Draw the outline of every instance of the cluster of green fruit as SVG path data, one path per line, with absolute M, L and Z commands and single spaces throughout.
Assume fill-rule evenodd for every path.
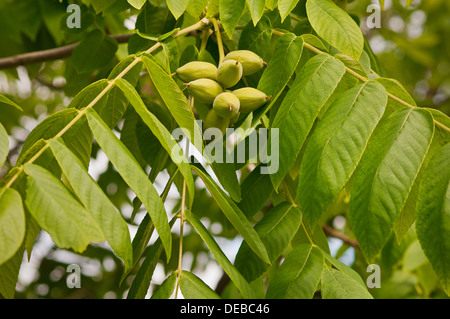
M 197 101 L 208 104 L 212 106 L 207 115 L 203 124 L 205 129 L 215 127 L 220 129 L 224 133 L 229 126 L 235 123 L 241 113 L 249 113 L 264 105 L 269 98 L 264 92 L 251 87 L 244 87 L 230 91 L 226 90 L 236 85 L 243 76 L 252 74 L 258 71 L 263 67 L 265 63 L 261 57 L 251 51 L 245 50 L 237 50 L 229 53 L 224 57 L 224 61 L 217 67 L 212 63 L 200 61 L 196 61 L 190 62 L 177 69 L 176 74 L 180 80 L 184 81 L 191 95 Z

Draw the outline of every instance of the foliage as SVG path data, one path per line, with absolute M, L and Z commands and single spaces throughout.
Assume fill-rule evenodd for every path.
M 450 293 L 450 147 L 450 118 L 436 108 L 418 107 L 410 90 L 422 76 L 407 69 L 416 61 L 423 63 L 427 70 L 439 68 L 428 55 L 400 36 L 384 30 L 412 60 L 393 70 L 385 52 L 378 57 L 371 48 L 372 29 L 363 33 L 361 2 L 321 0 L 164 0 L 59 0 L 4 0 L 0 4 L 0 59 L 27 52 L 44 50 L 78 43 L 64 60 L 52 58 L 3 71 L 0 86 L 0 176 L 0 297 L 5 298 L 106 298 L 169 298 L 182 293 L 185 298 L 446 298 Z M 241 114 L 232 127 L 245 131 L 234 144 L 234 149 L 249 149 L 253 137 L 261 138 L 268 128 L 270 135 L 265 147 L 280 160 L 274 171 L 265 160 L 245 157 L 245 162 L 208 163 L 192 160 L 193 150 L 202 153 L 212 145 L 194 140 L 203 134 L 198 120 L 204 120 L 211 106 L 195 101 L 175 72 L 181 65 L 198 60 L 220 65 L 226 52 L 250 49 L 269 64 L 254 74 L 244 76 L 233 89 L 251 86 L 271 97 L 264 105 L 249 114 Z M 92 262 L 99 266 L 96 273 L 82 272 L 81 288 L 70 290 L 64 282 L 66 267 L 74 263 L 83 266 Z M 51 244 L 39 261 L 38 274 L 32 283 L 22 283 L 18 276 L 51 236 Z M 70 29 L 66 22 L 71 13 L 65 10 L 72 3 L 81 7 L 81 28 Z M 381 287 L 368 289 L 369 264 L 381 266 Z M 33 79 L 28 92 L 9 90 L 10 83 L 27 77 Z M 214 282 L 207 282 L 203 273 L 214 265 L 221 270 Z M 188 138 L 182 141 L 171 133 L 181 127 Z M 104 158 L 105 167 L 97 172 L 94 165 Z M 226 134 L 214 147 L 228 145 Z M 436 16 L 436 8 L 423 4 L 424 9 Z M 395 5 L 395 10 L 409 12 L 416 10 Z M 403 72 L 412 76 L 403 87 Z M 337 252 L 332 237 L 341 239 Z M 438 86 L 446 80 L 432 78 Z M 278 128 L 279 140 L 271 139 Z M 66 252 L 70 258 L 56 258 Z M 229 243 L 239 243 L 230 251 Z M 192 141 L 191 150 L 183 143 Z M 21 125 L 30 129 L 24 135 Z

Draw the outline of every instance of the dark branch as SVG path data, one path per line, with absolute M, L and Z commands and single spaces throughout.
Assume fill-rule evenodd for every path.
M 61 59 L 65 58 L 71 55 L 74 49 L 79 43 L 75 43 L 69 45 L 57 48 L 27 53 L 5 58 L 0 58 L 0 69 L 4 69 L 17 67 L 17 66 L 54 60 Z M 110 37 L 114 39 L 119 43 L 127 43 L 132 34 L 121 34 L 119 35 L 111 35 Z
M 356 240 L 349 238 L 340 232 L 327 225 L 323 225 L 322 227 L 324 232 L 327 236 L 337 238 L 341 240 L 345 243 L 355 248 L 359 246 L 358 242 Z

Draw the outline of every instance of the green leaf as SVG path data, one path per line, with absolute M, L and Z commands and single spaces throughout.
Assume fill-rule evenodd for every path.
M 219 4 L 220 0 L 209 0 L 207 6 L 206 18 L 208 18 L 216 16 L 218 13 L 219 15 Z
M 342 52 L 358 60 L 363 50 L 364 44 L 364 38 L 360 29 L 356 23 L 345 11 L 340 8 L 333 2 L 329 0 L 308 0 L 306 4 L 307 15 L 312 26 L 319 36 L 329 43 L 331 45 Z
M 321 291 L 323 299 L 374 299 L 368 291 L 366 287 L 362 285 L 351 277 L 344 273 L 336 269 L 325 266 L 322 273 L 321 280 Z
M 66 187 L 54 176 L 49 172 L 41 167 L 33 164 L 25 164 L 24 168 L 27 175 L 27 194 L 25 202 L 28 209 L 41 228 L 48 232 L 57 246 L 61 248 L 70 248 L 77 252 L 83 252 L 91 242 L 99 242 L 104 240 L 105 236 L 92 215 L 74 198 Z
M 254 26 L 258 25 L 257 24 L 260 20 L 264 12 L 265 4 L 265 0 L 246 0 Z
M 283 35 L 277 40 L 272 57 L 269 62 L 269 67 L 265 69 L 258 84 L 257 88 L 265 93 L 269 96 L 276 97 L 281 93 L 294 73 L 295 69 L 296 69 L 302 55 L 303 47 L 303 39 L 291 33 L 288 33 Z
M 311 299 L 317 289 L 323 267 L 324 259 L 323 254 L 318 247 L 307 244 L 302 244 L 295 247 L 288 255 L 283 263 L 276 272 L 268 287 L 266 297 L 268 299 Z
M 169 299 L 173 292 L 174 292 L 177 276 L 175 272 L 173 272 L 161 285 L 153 294 L 151 298 L 152 299 Z
M 188 0 L 187 6 L 186 8 L 186 12 L 190 14 L 191 16 L 195 18 L 199 18 L 202 15 L 203 11 L 208 3 L 208 0 Z
M 147 293 L 156 267 L 159 261 L 163 248 L 160 237 L 156 241 L 151 247 L 139 269 L 130 287 L 129 291 L 127 295 L 127 299 L 144 299 Z
M 254 292 L 250 285 L 235 267 L 231 263 L 228 259 L 212 236 L 197 217 L 195 217 L 188 209 L 186 212 L 186 218 L 187 220 L 197 232 L 205 243 L 219 264 L 222 268 L 239 290 L 244 298 L 250 299 L 254 299 Z
M 135 27 L 141 32 L 155 37 L 157 38 L 161 35 L 174 29 L 176 25 L 177 21 L 169 10 L 166 6 L 161 6 L 157 7 L 153 6 L 151 2 L 147 1 L 146 5 L 141 11 L 137 18 Z
M 127 67 L 137 59 L 137 55 L 129 55 L 129 56 L 121 60 L 113 69 L 108 76 L 107 80 L 112 80 L 119 76 Z M 137 85 L 142 69 L 143 63 L 139 62 L 130 69 L 132 70 L 128 70 L 126 74 L 122 76 L 122 79 L 127 80 L 133 87 Z
M 220 299 L 216 292 L 214 291 L 208 286 L 199 278 L 195 275 L 190 272 L 186 271 L 182 271 L 180 282 L 180 289 L 183 294 L 184 298 L 189 299 Z
M 239 39 L 238 49 L 244 49 L 252 51 L 264 58 L 265 54 L 269 50 L 267 43 L 271 43 L 270 42 L 272 35 L 272 29 L 271 22 L 269 18 L 264 15 L 255 27 L 250 21 L 243 30 Z
M 380 77 L 373 80 L 378 82 L 385 87 L 386 91 L 391 94 L 414 106 L 417 106 L 415 101 L 407 91 L 401 84 L 401 83 L 394 79 Z M 405 108 L 405 106 L 396 101 L 392 99 L 388 99 L 389 106 L 391 106 L 393 111 Z
M 270 197 L 273 191 L 273 187 L 268 174 L 261 174 L 260 167 L 258 166 L 250 173 L 242 183 L 241 187 L 242 199 L 238 205 L 241 210 L 247 218 L 250 218 L 256 214 L 264 205 Z
M 69 182 L 72 189 L 82 203 L 95 219 L 105 235 L 106 239 L 111 247 L 124 262 L 126 272 L 132 265 L 132 251 L 130 235 L 127 224 L 115 207 L 97 184 L 89 175 L 80 161 L 59 139 L 52 139 L 49 144 L 64 174 Z
M 278 9 L 280 13 L 282 23 L 285 19 L 296 6 L 299 1 L 300 0 L 278 0 Z
M 2 124 L 0 122 L 0 168 L 2 167 L 6 160 L 9 152 L 9 140 L 7 132 Z
M 22 262 L 24 255 L 25 248 L 22 246 L 14 255 L 14 256 L 0 266 L 0 295 L 7 299 L 13 299 L 15 294 L 18 278 L 19 272 Z
M 264 261 L 270 263 L 265 247 L 260 238 L 246 217 L 233 201 L 229 199 L 227 195 L 222 191 L 212 179 L 212 178 L 200 169 L 192 165 L 192 168 L 200 177 L 216 202 L 224 214 L 238 232 L 244 239 L 252 250 L 256 253 L 256 255 Z
M 304 66 L 294 82 L 279 108 L 272 125 L 272 128 L 279 128 L 279 165 L 278 170 L 269 175 L 276 191 L 282 180 L 294 163 L 306 138 L 308 135 L 319 112 L 333 92 L 345 72 L 345 68 L 341 61 L 335 59 L 327 54 L 322 54 L 311 58 Z M 270 142 L 268 148 L 272 150 Z
M 358 273 L 354 270 L 337 259 L 333 257 L 328 253 L 330 252 L 323 252 L 324 254 L 325 259 L 330 262 L 333 266 L 346 275 L 350 277 L 355 281 L 359 283 L 361 286 L 365 287 L 365 283 Z
M 416 229 L 418 238 L 425 254 L 430 261 L 433 268 L 438 276 L 447 295 L 450 295 L 450 167 L 449 163 L 450 155 L 450 143 L 443 147 L 433 156 L 425 170 L 419 191 L 417 203 L 417 212 Z
M 156 137 L 178 167 L 186 182 L 189 195 L 188 200 L 188 206 L 192 207 L 195 192 L 194 183 L 190 167 L 185 156 L 177 143 L 165 126 L 160 122 L 156 116 L 149 112 L 136 90 L 125 80 L 119 79 L 115 83 L 122 91 L 135 110 Z
M 42 139 L 46 140 L 54 137 L 68 124 L 77 116 L 79 111 L 74 108 L 67 108 L 53 114 L 46 118 L 34 128 L 32 132 L 28 136 L 23 146 L 17 162 L 18 164 L 22 164 L 37 152 L 42 147 L 34 148 L 34 146 Z M 73 151 L 84 164 L 88 168 L 91 152 L 92 138 L 92 134 L 90 131 L 85 118 L 82 118 L 75 123 L 62 137 L 65 143 L 71 151 Z M 74 97 L 81 103 L 82 99 L 80 94 L 80 98 Z M 48 160 L 44 165 L 49 165 Z M 40 156 L 39 163 L 42 164 Z
M 188 2 L 188 0 L 166 0 L 167 5 L 169 9 L 172 13 L 177 20 L 182 14 L 183 14 L 186 9 Z
M 22 244 L 25 234 L 25 215 L 20 194 L 16 190 L 8 188 L 0 188 L 0 242 L 2 243 L 0 246 L 0 265 L 4 263 L 12 257 L 18 250 Z
M 164 247 L 168 258 L 171 256 L 172 240 L 171 233 L 164 205 L 158 193 L 153 185 L 149 180 L 147 176 L 131 153 L 105 124 L 94 110 L 88 108 L 87 115 L 89 125 L 98 143 L 107 156 L 124 180 L 136 194 L 142 202 L 150 215 Z
M 355 173 L 352 189 L 350 204 L 350 219 L 356 238 L 365 257 L 370 262 L 378 255 L 388 239 L 396 219 L 403 208 L 424 160 L 432 141 L 434 127 L 432 117 L 428 111 L 416 108 L 396 111 L 380 123 L 369 141 L 367 149 L 361 160 L 360 164 Z
M 107 66 L 113 59 L 118 48 L 117 41 L 107 36 L 106 34 L 99 30 L 94 30 L 88 34 L 74 50 L 72 57 L 72 62 L 75 69 L 78 73 L 87 73 Z
M 332 104 L 318 124 L 308 144 L 300 167 L 298 188 L 299 200 L 309 226 L 314 227 L 328 207 L 332 204 L 355 170 L 367 146 L 369 139 L 382 116 L 386 106 L 388 96 L 383 86 L 375 82 L 368 82 L 357 86 L 345 92 Z
M 143 56 L 142 60 L 148 71 L 151 80 L 161 100 L 167 107 L 177 123 L 178 123 L 179 127 L 187 130 L 188 134 L 188 139 L 193 142 L 195 147 L 200 151 L 202 151 L 202 133 L 189 104 L 185 96 L 171 76 L 164 71 L 153 59 L 151 56 Z
M 23 109 L 18 105 L 14 102 L 9 99 L 3 95 L 0 94 L 0 105 L 3 104 L 11 106 L 21 111 L 23 111 Z
M 140 10 L 147 1 L 148 0 L 127 0 L 130 5 L 139 10 Z
M 282 253 L 286 249 L 296 233 L 300 225 L 302 219 L 301 212 L 289 203 L 284 202 L 271 209 L 255 227 L 255 229 L 265 246 L 271 263 L 273 263 Z M 235 259 L 235 266 L 250 283 L 269 269 L 269 265 L 261 261 L 250 249 L 247 243 L 243 242 L 240 247 Z
M 240 19 L 241 16 L 245 8 L 245 0 L 221 0 L 219 4 L 220 20 L 225 31 L 230 38 L 234 37 L 233 36 L 233 32 Z

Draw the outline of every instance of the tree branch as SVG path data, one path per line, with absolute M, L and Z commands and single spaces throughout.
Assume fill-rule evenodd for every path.
M 323 225 L 322 228 L 324 232 L 327 236 L 337 238 L 341 240 L 345 243 L 355 248 L 359 246 L 358 242 L 356 240 L 349 238 L 340 232 L 327 225 Z
M 61 59 L 68 57 L 71 55 L 75 47 L 78 46 L 79 42 L 57 48 L 39 51 L 27 53 L 0 59 L 0 69 L 4 69 L 17 67 L 17 66 L 54 60 Z M 120 34 L 118 35 L 111 35 L 110 37 L 114 39 L 119 43 L 127 43 L 132 34 Z

